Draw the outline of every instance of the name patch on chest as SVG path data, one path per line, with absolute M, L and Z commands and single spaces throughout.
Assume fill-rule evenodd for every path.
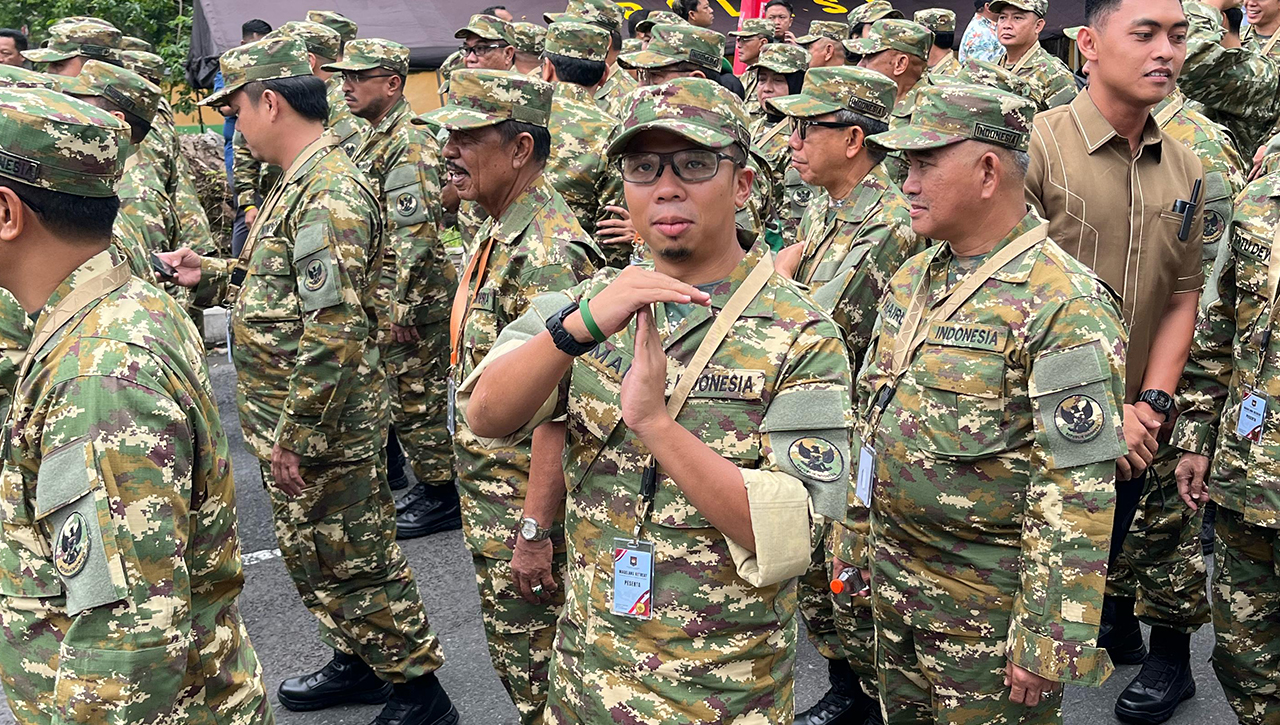
M 1271 254 L 1271 250 L 1269 245 L 1255 240 L 1243 234 L 1237 234 L 1234 242 L 1239 252 L 1262 262 L 1268 262 Z
M 598 345 L 584 354 L 583 358 L 592 363 L 595 367 L 607 370 L 619 379 L 624 375 L 629 366 L 629 361 L 625 361 L 621 353 L 611 344 L 606 342 Z
M 492 289 L 482 289 L 477 292 L 472 307 L 480 309 L 491 309 L 494 298 L 494 294 Z
M 690 397 L 715 398 L 741 400 L 760 400 L 765 384 L 766 374 L 761 370 L 718 369 L 705 371 L 699 375 L 690 392 Z
M 933 323 L 929 330 L 927 341 L 933 344 L 963 347 L 974 349 L 999 352 L 1003 351 L 1007 335 L 1007 329 L 984 325 L 957 323 Z
M 881 314 L 887 322 L 892 323 L 895 327 L 900 326 L 905 315 L 905 310 L 900 306 L 891 300 L 886 299 L 881 309 Z

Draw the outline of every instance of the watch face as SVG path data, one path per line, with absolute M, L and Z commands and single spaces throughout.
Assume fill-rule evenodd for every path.
M 527 540 L 532 540 L 537 534 L 537 526 L 535 522 L 531 520 L 524 520 L 521 524 L 521 536 Z

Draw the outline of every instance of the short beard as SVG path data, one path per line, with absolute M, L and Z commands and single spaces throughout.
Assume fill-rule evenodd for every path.
M 678 263 L 686 261 L 692 256 L 692 250 L 687 247 L 681 246 L 665 248 L 659 251 L 658 255 L 665 261 L 673 263 Z

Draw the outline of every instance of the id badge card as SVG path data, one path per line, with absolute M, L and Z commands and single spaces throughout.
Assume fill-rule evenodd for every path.
M 456 415 L 456 385 L 452 376 L 448 379 L 447 390 L 447 409 L 446 428 L 451 437 L 456 434 L 455 413 Z
M 1255 443 L 1261 441 L 1266 412 L 1269 400 L 1265 394 L 1255 391 L 1244 393 L 1242 398 L 1236 432 L 1238 436 Z
M 654 546 L 652 542 L 615 538 L 613 549 L 614 558 L 611 612 L 616 615 L 644 620 L 652 620 L 652 602 L 654 559 Z
M 873 487 L 876 463 L 876 455 L 874 450 L 866 444 L 860 444 L 858 464 L 855 482 L 855 495 L 863 506 L 870 507 Z

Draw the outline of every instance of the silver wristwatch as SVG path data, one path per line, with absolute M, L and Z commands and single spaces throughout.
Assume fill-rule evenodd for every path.
M 536 519 L 526 517 L 521 519 L 520 523 L 519 534 L 521 538 L 527 541 L 541 541 L 550 537 L 551 529 L 540 527 Z

